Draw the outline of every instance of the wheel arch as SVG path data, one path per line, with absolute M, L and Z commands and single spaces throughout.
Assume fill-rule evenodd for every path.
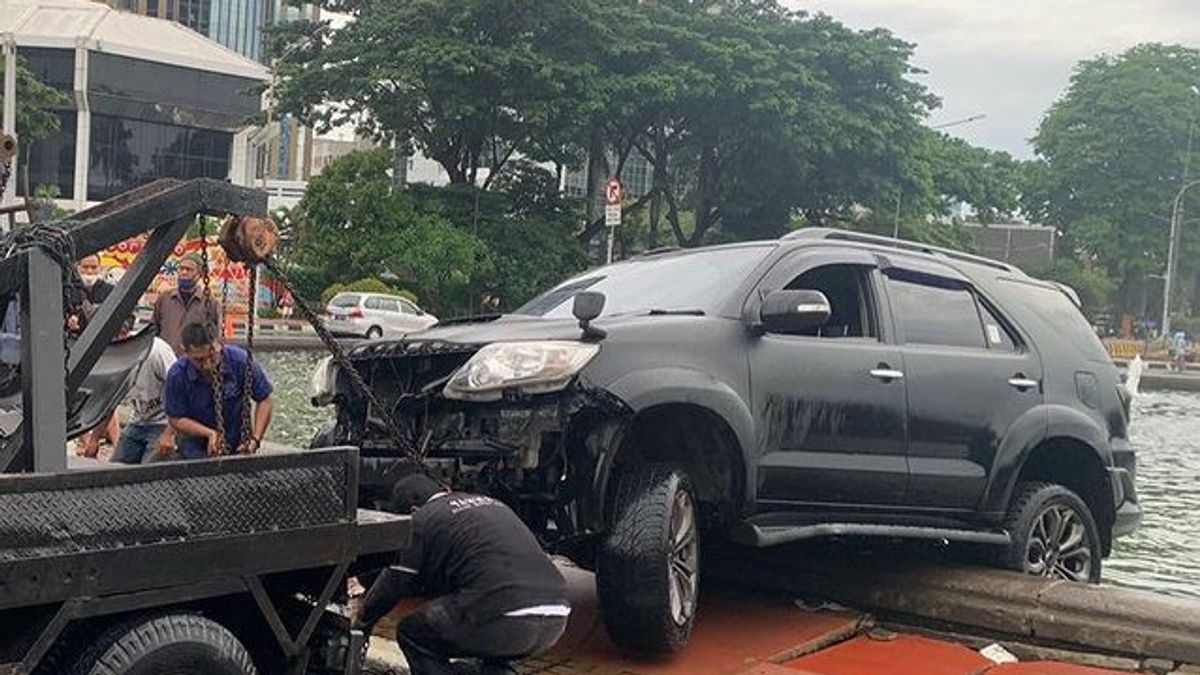
M 753 502 L 754 465 L 749 456 L 753 437 L 753 423 L 748 407 L 733 388 L 705 373 L 675 368 L 657 368 L 628 375 L 605 388 L 628 406 L 632 414 L 622 420 L 618 430 L 610 430 L 597 465 L 593 489 L 601 506 L 596 515 L 603 520 L 608 508 L 614 470 L 622 464 L 639 461 L 680 463 L 687 468 L 699 501 L 719 508 L 723 517 L 731 517 L 744 512 Z M 703 452 L 693 452 L 698 446 Z
M 1089 507 L 1100 531 L 1105 555 L 1110 552 L 1112 543 L 1111 529 L 1114 517 L 1113 493 L 1108 470 L 1110 454 L 1108 439 L 1100 424 L 1078 411 L 1067 407 L 1050 406 L 1046 408 L 1047 420 L 1045 433 L 1022 439 L 1018 454 L 1004 461 L 1004 469 L 998 470 L 985 499 L 984 512 L 1005 514 L 1018 484 L 1034 481 L 1052 482 L 1065 486 L 1080 496 Z

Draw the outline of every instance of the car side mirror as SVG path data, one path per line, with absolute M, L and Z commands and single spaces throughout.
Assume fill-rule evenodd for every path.
M 573 302 L 573 315 L 579 322 L 580 327 L 583 331 L 583 338 L 602 339 L 606 336 L 606 332 L 590 325 L 590 322 L 600 316 L 606 303 L 606 296 L 601 293 L 590 291 L 582 291 L 574 295 Z
M 832 308 L 824 293 L 812 290 L 778 290 L 770 293 L 764 298 L 760 310 L 760 325 L 765 332 L 786 334 L 795 333 L 820 326 L 827 322 L 832 313 Z

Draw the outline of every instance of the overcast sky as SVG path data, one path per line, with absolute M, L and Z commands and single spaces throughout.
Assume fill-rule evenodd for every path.
M 1102 53 L 1118 53 L 1140 42 L 1164 42 L 1200 47 L 1200 0 L 782 0 L 792 8 L 824 12 L 855 28 L 886 27 L 898 36 L 917 45 L 914 64 L 929 72 L 920 78 L 944 102 L 929 120 L 934 125 L 984 114 L 987 118 L 945 130 L 981 146 L 1008 151 L 1023 158 L 1033 155 L 1028 139 L 1032 137 L 1043 113 L 1065 91 L 1074 63 Z

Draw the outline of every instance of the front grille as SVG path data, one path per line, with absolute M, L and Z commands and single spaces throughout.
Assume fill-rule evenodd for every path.
M 350 354 L 352 360 L 365 378 L 379 395 L 386 405 L 399 405 L 404 400 L 420 396 L 424 393 L 439 394 L 443 383 L 482 346 L 456 344 L 437 341 L 395 341 L 361 346 Z

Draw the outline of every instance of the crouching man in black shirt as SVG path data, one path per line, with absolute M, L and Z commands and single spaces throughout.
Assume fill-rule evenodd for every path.
M 413 512 L 413 542 L 394 565 L 384 571 L 368 591 L 355 622 L 360 627 L 375 623 L 405 597 L 417 594 L 436 598 L 397 626 L 397 640 L 413 675 L 450 674 L 450 658 L 471 658 L 483 660 L 483 673 L 508 672 L 507 663 L 550 649 L 563 633 L 570 612 L 564 579 L 529 530 L 507 506 L 489 497 L 445 491 L 425 475 L 412 475 L 398 482 L 393 492 L 392 509 L 399 513 Z

